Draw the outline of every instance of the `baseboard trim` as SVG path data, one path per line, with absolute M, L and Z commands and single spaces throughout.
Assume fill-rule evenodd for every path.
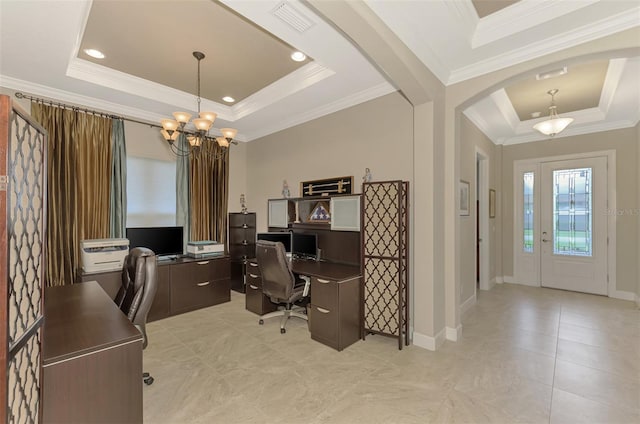
M 461 304 L 460 309 L 460 314 L 462 315 L 474 305 L 477 301 L 477 296 L 478 295 L 474 294 Z
M 495 279 L 495 283 L 498 284 L 503 284 L 504 282 L 503 277 L 501 276 L 496 276 Z
M 433 351 L 435 351 L 444 343 L 445 339 L 445 329 L 443 329 L 437 333 L 435 337 L 428 336 L 417 332 L 413 332 L 413 345 L 422 348 Z
M 504 282 L 509 284 L 513 284 L 526 286 L 533 287 L 542 287 L 538 284 L 534 283 L 529 283 L 523 282 L 519 280 L 516 281 L 513 277 L 504 277 Z
M 512 276 L 503 276 L 503 282 L 506 283 L 510 283 L 510 284 L 514 283 L 514 277 Z
M 622 300 L 633 301 L 637 302 L 638 299 L 635 293 L 631 292 L 623 291 L 613 290 L 608 297 Z
M 462 325 L 459 324 L 456 328 L 446 327 L 446 338 L 447 340 L 456 342 L 461 339 L 462 333 Z

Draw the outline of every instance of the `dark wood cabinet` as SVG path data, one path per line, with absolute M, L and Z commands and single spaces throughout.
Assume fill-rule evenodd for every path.
M 169 266 L 158 266 L 157 273 L 158 285 L 154 301 L 150 309 L 147 319 L 148 322 L 154 321 L 165 318 L 171 315 L 170 294 L 170 285 L 171 279 Z
M 147 319 L 148 322 L 154 321 L 186 312 L 230 301 L 230 283 L 231 273 L 229 256 L 222 256 L 213 258 L 203 259 L 183 258 L 167 261 L 159 261 L 157 269 L 158 288 Z M 114 299 L 121 284 L 121 271 L 111 271 L 95 274 L 89 274 L 79 273 L 77 282 L 96 281 L 110 297 Z
M 360 296 L 361 276 L 341 281 L 316 277 L 311 277 L 311 303 L 309 308 L 310 318 L 309 316 L 311 338 L 340 351 L 357 341 L 360 337 Z
M 277 310 L 277 305 L 271 302 L 269 298 L 262 293 L 262 284 L 260 271 L 257 262 L 254 260 L 248 260 L 246 267 L 246 294 L 245 292 L 246 309 L 259 315 L 262 315 Z
M 247 259 L 255 257 L 256 225 L 256 213 L 229 213 L 228 221 L 229 223 L 228 234 L 229 252 L 231 263 L 231 275 L 230 279 L 231 289 L 243 293 L 246 291 L 244 278 Z
M 229 271 L 229 258 L 216 258 L 172 265 L 170 270 L 171 276 L 170 298 L 171 310 L 172 315 L 177 314 L 225 302 L 230 301 L 229 284 L 230 273 Z

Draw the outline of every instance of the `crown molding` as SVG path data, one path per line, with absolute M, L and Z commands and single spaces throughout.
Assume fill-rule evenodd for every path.
M 194 110 L 196 95 L 175 89 L 100 65 L 78 58 L 73 58 L 69 63 L 66 74 L 67 76 L 119 91 L 187 110 Z M 234 117 L 231 107 L 202 98 L 201 108 L 205 110 L 214 110 L 220 118 L 229 121 L 233 121 Z
M 255 140 L 268 135 L 321 117 L 359 104 L 391 93 L 398 90 L 386 81 L 377 85 L 337 100 L 329 104 L 324 105 L 308 111 L 288 118 L 270 126 L 263 126 L 260 131 L 244 135 L 248 141 Z
M 562 132 L 560 136 L 552 137 L 555 139 L 559 139 L 568 137 L 588 134 L 634 127 L 638 123 L 630 120 L 616 120 L 618 121 L 602 122 L 571 127 Z M 496 144 L 507 145 L 519 144 L 536 141 L 547 140 L 552 138 L 538 134 L 528 134 L 518 136 L 505 138 Z
M 610 59 L 604 82 L 598 107 L 607 114 L 612 103 L 619 84 L 627 63 L 627 58 Z
M 588 24 L 554 37 L 534 42 L 530 44 L 478 62 L 474 64 L 453 70 L 450 74 L 446 85 L 450 85 L 533 59 L 565 49 L 638 26 L 637 14 L 640 10 L 640 5 L 634 8 L 603 19 L 596 23 Z
M 568 14 L 598 2 L 600 0 L 557 1 L 521 0 L 521 1 L 480 19 L 471 38 L 471 48 L 477 48 L 495 41 L 500 40 Z
M 316 62 L 312 62 L 285 76 L 244 99 L 233 107 L 234 120 L 238 120 L 256 112 L 323 80 L 334 75 L 334 71 Z
M 470 107 L 463 111 L 463 113 L 477 128 L 495 144 L 499 144 L 497 137 L 493 136 L 491 127 L 484 118 L 483 115 L 475 105 Z
M 2 75 L 0 79 L 2 86 L 18 91 L 22 91 L 26 94 L 49 99 L 55 102 L 62 102 L 109 113 L 120 116 L 128 117 L 147 122 L 154 125 L 159 125 L 160 120 L 166 117 L 155 113 L 117 103 L 110 102 L 42 85 Z
M 513 106 L 513 105 L 504 88 L 503 88 L 496 91 L 489 96 L 490 98 L 495 104 L 510 127 L 515 130 L 520 123 L 521 122 Z
M 471 28 L 474 33 L 480 20 L 471 0 L 461 0 L 459 1 L 445 1 L 444 4 L 454 16 L 458 17 L 462 22 L 462 28 Z

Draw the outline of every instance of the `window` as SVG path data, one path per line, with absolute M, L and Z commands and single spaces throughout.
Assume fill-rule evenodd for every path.
M 553 172 L 553 238 L 554 254 L 586 256 L 592 256 L 592 213 L 591 209 L 592 201 L 592 168 L 576 168 L 578 169 L 559 170 Z
M 523 175 L 523 251 L 529 253 L 534 253 L 534 172 L 525 172 Z
M 127 227 L 172 226 L 176 225 L 176 197 L 175 192 L 176 162 L 136 157 L 127 157 Z

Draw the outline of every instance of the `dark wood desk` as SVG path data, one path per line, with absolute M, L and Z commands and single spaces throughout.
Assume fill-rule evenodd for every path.
M 342 280 L 360 277 L 361 273 L 359 266 L 349 265 L 323 261 L 305 260 L 293 259 L 291 263 L 291 268 L 294 273 L 314 277 L 336 280 Z
M 96 281 L 45 289 L 43 340 L 43 422 L 48 423 L 142 423 L 142 335 L 119 309 Z
M 293 259 L 291 263 L 291 269 L 296 274 L 310 277 L 311 282 L 310 301 L 308 312 L 309 326 L 311 338 L 340 351 L 358 340 L 361 336 L 362 325 L 361 300 L 361 290 L 362 280 L 360 268 L 357 266 L 310 260 L 299 260 Z M 262 315 L 274 310 L 276 306 L 262 293 L 261 275 L 256 259 L 248 261 L 247 272 L 246 308 L 255 313 Z

